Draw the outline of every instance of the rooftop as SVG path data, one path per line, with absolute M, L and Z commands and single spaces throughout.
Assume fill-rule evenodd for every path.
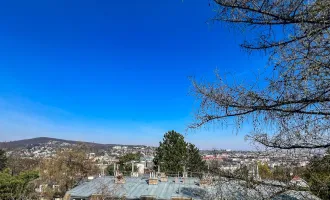
M 279 186 L 279 187 L 260 185 L 253 189 L 244 188 L 239 182 L 226 180 L 214 182 L 213 184 L 207 184 L 200 187 L 201 180 L 193 177 L 185 178 L 168 177 L 168 182 L 162 182 L 156 178 L 159 184 L 154 185 L 148 184 L 148 176 L 140 177 L 125 177 L 125 183 L 119 184 L 115 184 L 115 178 L 111 176 L 106 176 L 104 177 L 100 177 L 84 183 L 68 191 L 66 195 L 66 199 L 71 200 L 77 199 L 82 200 L 88 199 L 93 196 L 98 195 L 116 197 L 126 197 L 127 200 L 145 199 L 143 197 L 153 197 L 147 199 L 168 200 L 177 199 L 184 200 L 188 199 L 197 200 L 213 200 L 219 198 L 219 192 L 221 192 L 221 196 L 230 199 L 251 199 L 255 200 L 262 199 L 288 199 L 292 200 L 309 199 L 318 200 L 320 199 L 308 192 L 300 191 L 295 191 L 289 190 L 281 193 L 281 184 L 273 184 Z
M 97 194 L 102 195 L 111 195 L 117 197 L 125 196 L 127 200 L 128 199 L 138 199 L 142 196 L 153 196 L 158 199 L 170 199 L 174 197 L 184 197 L 196 199 L 201 199 L 203 193 L 204 195 L 205 190 L 198 186 L 199 179 L 195 178 L 185 178 L 185 180 L 181 179 L 177 179 L 173 177 L 169 177 L 167 182 L 160 182 L 156 185 L 151 185 L 147 184 L 148 179 L 145 177 L 126 177 L 126 184 L 114 184 L 114 177 L 107 176 L 103 177 L 97 178 L 89 182 L 86 182 L 78 186 L 67 192 L 67 194 L 70 194 L 71 199 L 78 198 L 87 198 Z

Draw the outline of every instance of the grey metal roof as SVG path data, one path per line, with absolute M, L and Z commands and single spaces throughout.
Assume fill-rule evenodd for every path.
M 68 191 L 67 193 L 70 194 L 71 198 L 86 198 L 96 194 L 110 194 L 117 197 L 126 196 L 127 199 L 137 199 L 143 196 L 154 196 L 158 199 L 170 199 L 177 196 L 182 197 L 189 197 L 197 200 L 202 199 L 200 195 L 206 192 L 197 185 L 198 179 L 194 178 L 186 178 L 184 182 L 179 183 L 175 183 L 175 178 L 169 176 L 168 182 L 159 182 L 158 185 L 147 185 L 147 179 L 139 177 L 140 178 L 130 177 L 126 178 L 126 184 L 115 184 L 113 177 L 105 176 L 107 177 L 101 177 L 82 184 Z
M 138 199 L 142 196 L 153 196 L 157 199 L 170 199 L 173 197 L 187 197 L 196 200 L 212 200 L 224 198 L 225 199 L 238 199 L 247 200 L 272 199 L 276 200 L 283 199 L 297 200 L 304 199 L 309 199 L 318 200 L 318 198 L 308 192 L 294 191 L 287 191 L 272 198 L 270 197 L 280 191 L 280 188 L 271 186 L 258 186 L 254 189 L 249 189 L 245 188 L 236 181 L 220 181 L 206 187 L 201 187 L 196 183 L 199 183 L 199 179 L 195 178 L 186 178 L 184 183 L 175 183 L 175 177 L 169 177 L 167 182 L 159 182 L 158 185 L 147 185 L 147 177 L 138 178 L 126 177 L 126 184 L 114 184 L 114 178 L 108 176 L 106 177 L 97 178 L 89 182 L 86 182 L 66 192 L 71 195 L 71 199 L 78 198 L 86 198 L 97 194 L 110 195 L 114 197 L 120 197 L 124 196 L 128 199 Z

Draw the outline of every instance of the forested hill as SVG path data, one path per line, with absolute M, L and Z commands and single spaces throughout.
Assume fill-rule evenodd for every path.
M 34 146 L 51 142 L 54 142 L 60 144 L 83 144 L 94 147 L 95 148 L 101 148 L 99 149 L 108 148 L 119 144 L 104 144 L 89 142 L 81 141 L 67 140 L 54 138 L 44 137 L 38 137 L 36 138 L 26 139 L 13 141 L 1 142 L 0 143 L 0 148 L 9 149 L 24 148 Z M 124 145 L 127 146 L 132 146 L 130 145 Z

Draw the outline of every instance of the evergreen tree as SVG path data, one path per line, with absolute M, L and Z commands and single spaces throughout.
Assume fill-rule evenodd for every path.
M 156 150 L 156 155 L 154 159 L 154 161 L 156 168 L 159 164 L 161 167 L 161 171 L 165 171 L 171 173 L 176 173 L 180 171 L 183 171 L 183 168 L 186 162 L 187 148 L 187 144 L 184 140 L 184 136 L 174 131 L 170 131 L 165 134 L 162 143 L 161 141 L 159 146 Z
M 185 142 L 183 135 L 174 131 L 168 131 L 164 136 L 163 140 L 159 146 L 156 150 L 156 154 L 154 159 L 155 167 L 156 169 L 160 164 L 161 171 L 173 174 L 183 171 L 185 166 L 187 171 L 201 171 L 205 169 L 205 162 L 203 162 L 200 154 L 198 148 L 195 147 L 195 145 Z
M 34 184 L 33 186 L 32 181 L 37 179 L 38 177 L 38 172 L 36 171 L 29 171 L 23 172 L 18 175 L 12 176 L 12 175 L 9 169 L 6 169 L 1 172 L 0 173 L 0 199 L 5 200 L 11 200 L 15 199 L 19 200 L 28 199 L 35 199 L 30 197 L 34 194 L 34 188 L 35 190 Z
M 141 154 L 139 153 L 129 153 L 124 155 L 120 157 L 119 158 L 119 163 L 118 163 L 120 166 L 120 170 L 123 171 L 130 172 L 132 170 L 132 166 L 131 162 L 134 161 L 140 161 Z M 113 166 L 112 167 L 113 169 Z
M 6 152 L 4 150 L 0 149 L 0 171 L 2 171 L 5 167 L 6 169 L 7 161 Z
M 199 150 L 194 144 L 188 143 L 187 150 L 187 163 L 186 161 L 187 170 L 193 172 L 201 172 L 206 170 L 206 165 L 205 161 L 202 160 L 202 157 L 199 151 Z
M 108 165 L 106 169 L 107 175 L 112 176 L 114 176 L 114 166 L 112 165 Z

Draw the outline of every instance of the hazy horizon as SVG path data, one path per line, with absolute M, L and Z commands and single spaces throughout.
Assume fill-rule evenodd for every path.
M 123 146 L 127 145 L 132 146 L 142 146 L 157 147 L 157 145 L 152 145 L 134 144 L 130 144 L 112 143 L 106 143 L 90 141 L 71 140 L 70 139 L 56 138 L 44 136 L 40 136 L 40 137 L 31 138 L 27 138 L 16 140 L 0 141 L 1 142 L 7 143 L 12 142 L 21 141 L 37 139 L 42 138 L 48 139 L 53 140 L 51 139 L 58 140 L 69 141 L 71 142 L 92 143 L 100 145 L 118 145 Z M 239 149 L 221 148 L 213 148 L 209 149 L 207 148 L 205 149 L 198 149 L 201 150 L 226 150 L 241 151 L 239 150 L 246 151 L 252 151 L 257 149 Z

